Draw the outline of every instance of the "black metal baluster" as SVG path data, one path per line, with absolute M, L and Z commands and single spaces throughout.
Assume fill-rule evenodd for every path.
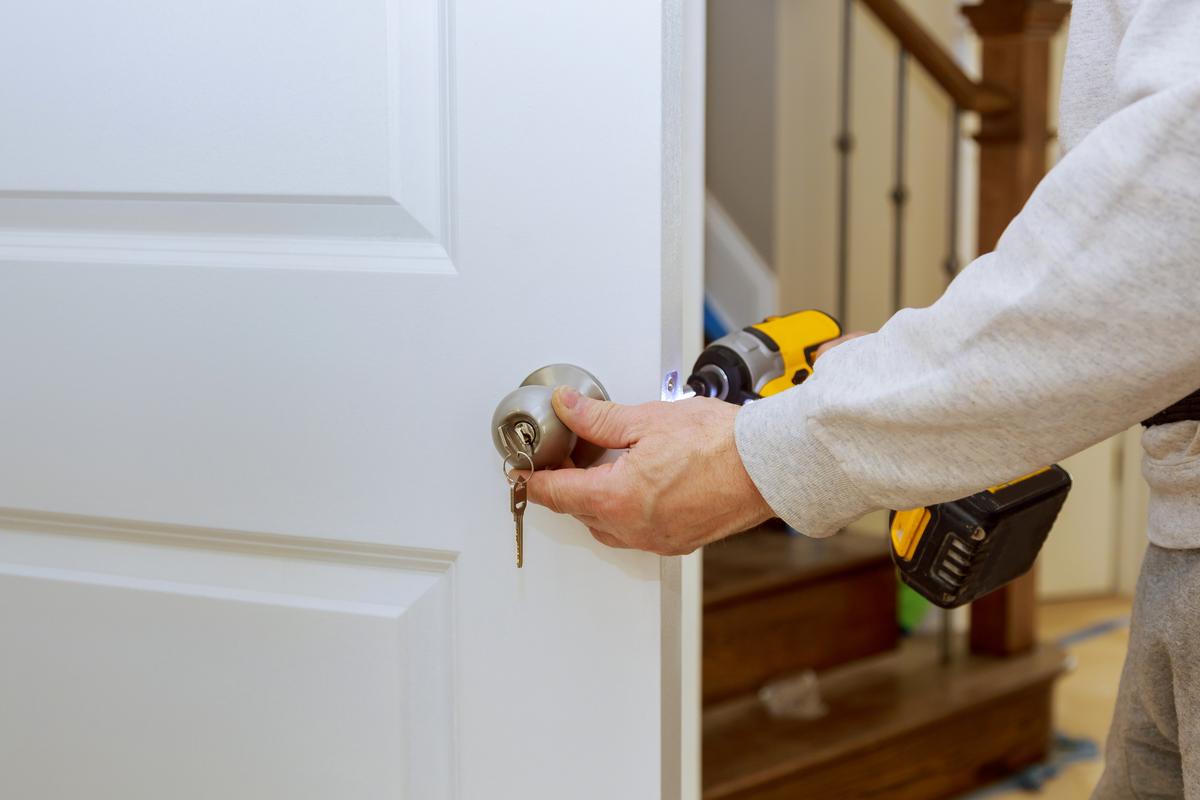
M 896 90 L 897 94 L 896 104 L 895 161 L 895 182 L 890 196 L 893 206 L 893 256 L 892 301 L 893 311 L 898 311 L 903 305 L 904 234 L 905 212 L 908 196 L 906 181 L 907 112 L 908 52 L 904 47 L 900 47 L 898 52 Z
M 947 283 L 953 279 L 959 271 L 959 196 L 961 145 L 961 110 L 956 103 L 952 109 L 950 120 L 948 196 L 947 205 L 947 253 L 944 265 Z
M 947 253 L 944 263 L 944 269 L 947 282 L 951 281 L 958 272 L 958 218 L 961 120 L 961 109 L 954 103 L 950 116 L 949 155 L 949 170 L 947 200 Z M 939 623 L 939 660 L 944 666 L 953 660 L 953 611 L 942 608 Z
M 843 325 L 847 325 L 848 302 L 849 236 L 849 194 L 850 162 L 854 144 L 851 128 L 852 30 L 854 0 L 843 0 L 843 10 L 841 34 L 841 53 L 839 97 L 839 129 L 835 144 L 838 152 L 838 184 L 837 189 L 836 246 L 837 318 Z

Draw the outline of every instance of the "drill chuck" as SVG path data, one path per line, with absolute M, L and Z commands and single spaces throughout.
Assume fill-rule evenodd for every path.
M 812 373 L 814 353 L 820 345 L 841 335 L 841 329 L 836 320 L 820 311 L 806 310 L 779 317 L 773 317 L 755 325 L 731 332 L 711 343 L 700 355 L 687 382 L 696 395 L 725 400 L 732 403 L 741 404 L 776 394 L 804 381 Z
M 729 388 L 728 376 L 720 367 L 713 364 L 706 364 L 698 369 L 688 380 L 687 384 L 692 390 L 696 396 L 724 399 L 728 396 Z
M 763 388 L 772 380 L 784 374 L 784 364 L 778 348 L 772 349 L 766 338 L 751 329 L 744 329 L 730 333 L 709 345 L 699 357 L 687 382 L 698 396 L 711 397 L 739 404 L 760 398 Z

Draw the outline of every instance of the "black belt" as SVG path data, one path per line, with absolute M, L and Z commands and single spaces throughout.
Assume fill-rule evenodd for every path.
M 1194 392 L 1144 421 L 1142 425 L 1147 427 L 1189 420 L 1200 420 L 1200 390 Z

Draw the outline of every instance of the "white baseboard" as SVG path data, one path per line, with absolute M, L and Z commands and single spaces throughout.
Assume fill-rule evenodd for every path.
M 705 294 L 711 310 L 727 329 L 741 328 L 778 312 L 778 288 L 776 276 L 719 202 L 711 193 L 706 193 L 705 216 Z

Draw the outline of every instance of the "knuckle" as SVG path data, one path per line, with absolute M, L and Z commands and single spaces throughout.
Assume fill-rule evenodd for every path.
M 626 495 L 627 491 L 622 481 L 614 480 L 610 476 L 608 480 L 597 481 L 587 496 L 594 516 L 604 519 L 613 519 L 621 516 L 623 508 L 627 501 Z
M 646 531 L 639 528 L 631 530 L 628 537 L 629 543 L 638 549 L 650 552 L 657 552 L 658 543 L 653 536 L 647 535 Z
M 614 494 L 609 492 L 597 492 L 593 498 L 593 506 L 594 516 L 606 520 L 615 521 L 621 518 L 623 510 L 623 506 L 621 498 Z
M 594 528 L 589 528 L 588 530 L 595 540 L 606 547 L 615 548 L 621 548 L 624 546 L 621 541 L 611 534 Z
M 668 540 L 664 540 L 657 543 L 657 554 L 661 556 L 675 556 L 684 555 L 685 551 L 678 543 Z
M 540 494 L 546 502 L 542 503 L 550 510 L 556 513 L 561 513 L 563 498 L 562 496 L 563 492 L 561 485 L 556 481 L 550 480 L 545 480 L 543 490 Z
M 594 429 L 600 432 L 607 433 L 611 431 L 616 427 L 617 419 L 617 407 L 614 403 L 608 402 L 598 402 L 593 407 L 592 418 L 591 422 Z
M 535 475 L 530 478 L 526 485 L 527 489 L 527 497 L 529 502 L 542 505 L 548 505 L 547 487 L 541 479 L 541 477 Z

